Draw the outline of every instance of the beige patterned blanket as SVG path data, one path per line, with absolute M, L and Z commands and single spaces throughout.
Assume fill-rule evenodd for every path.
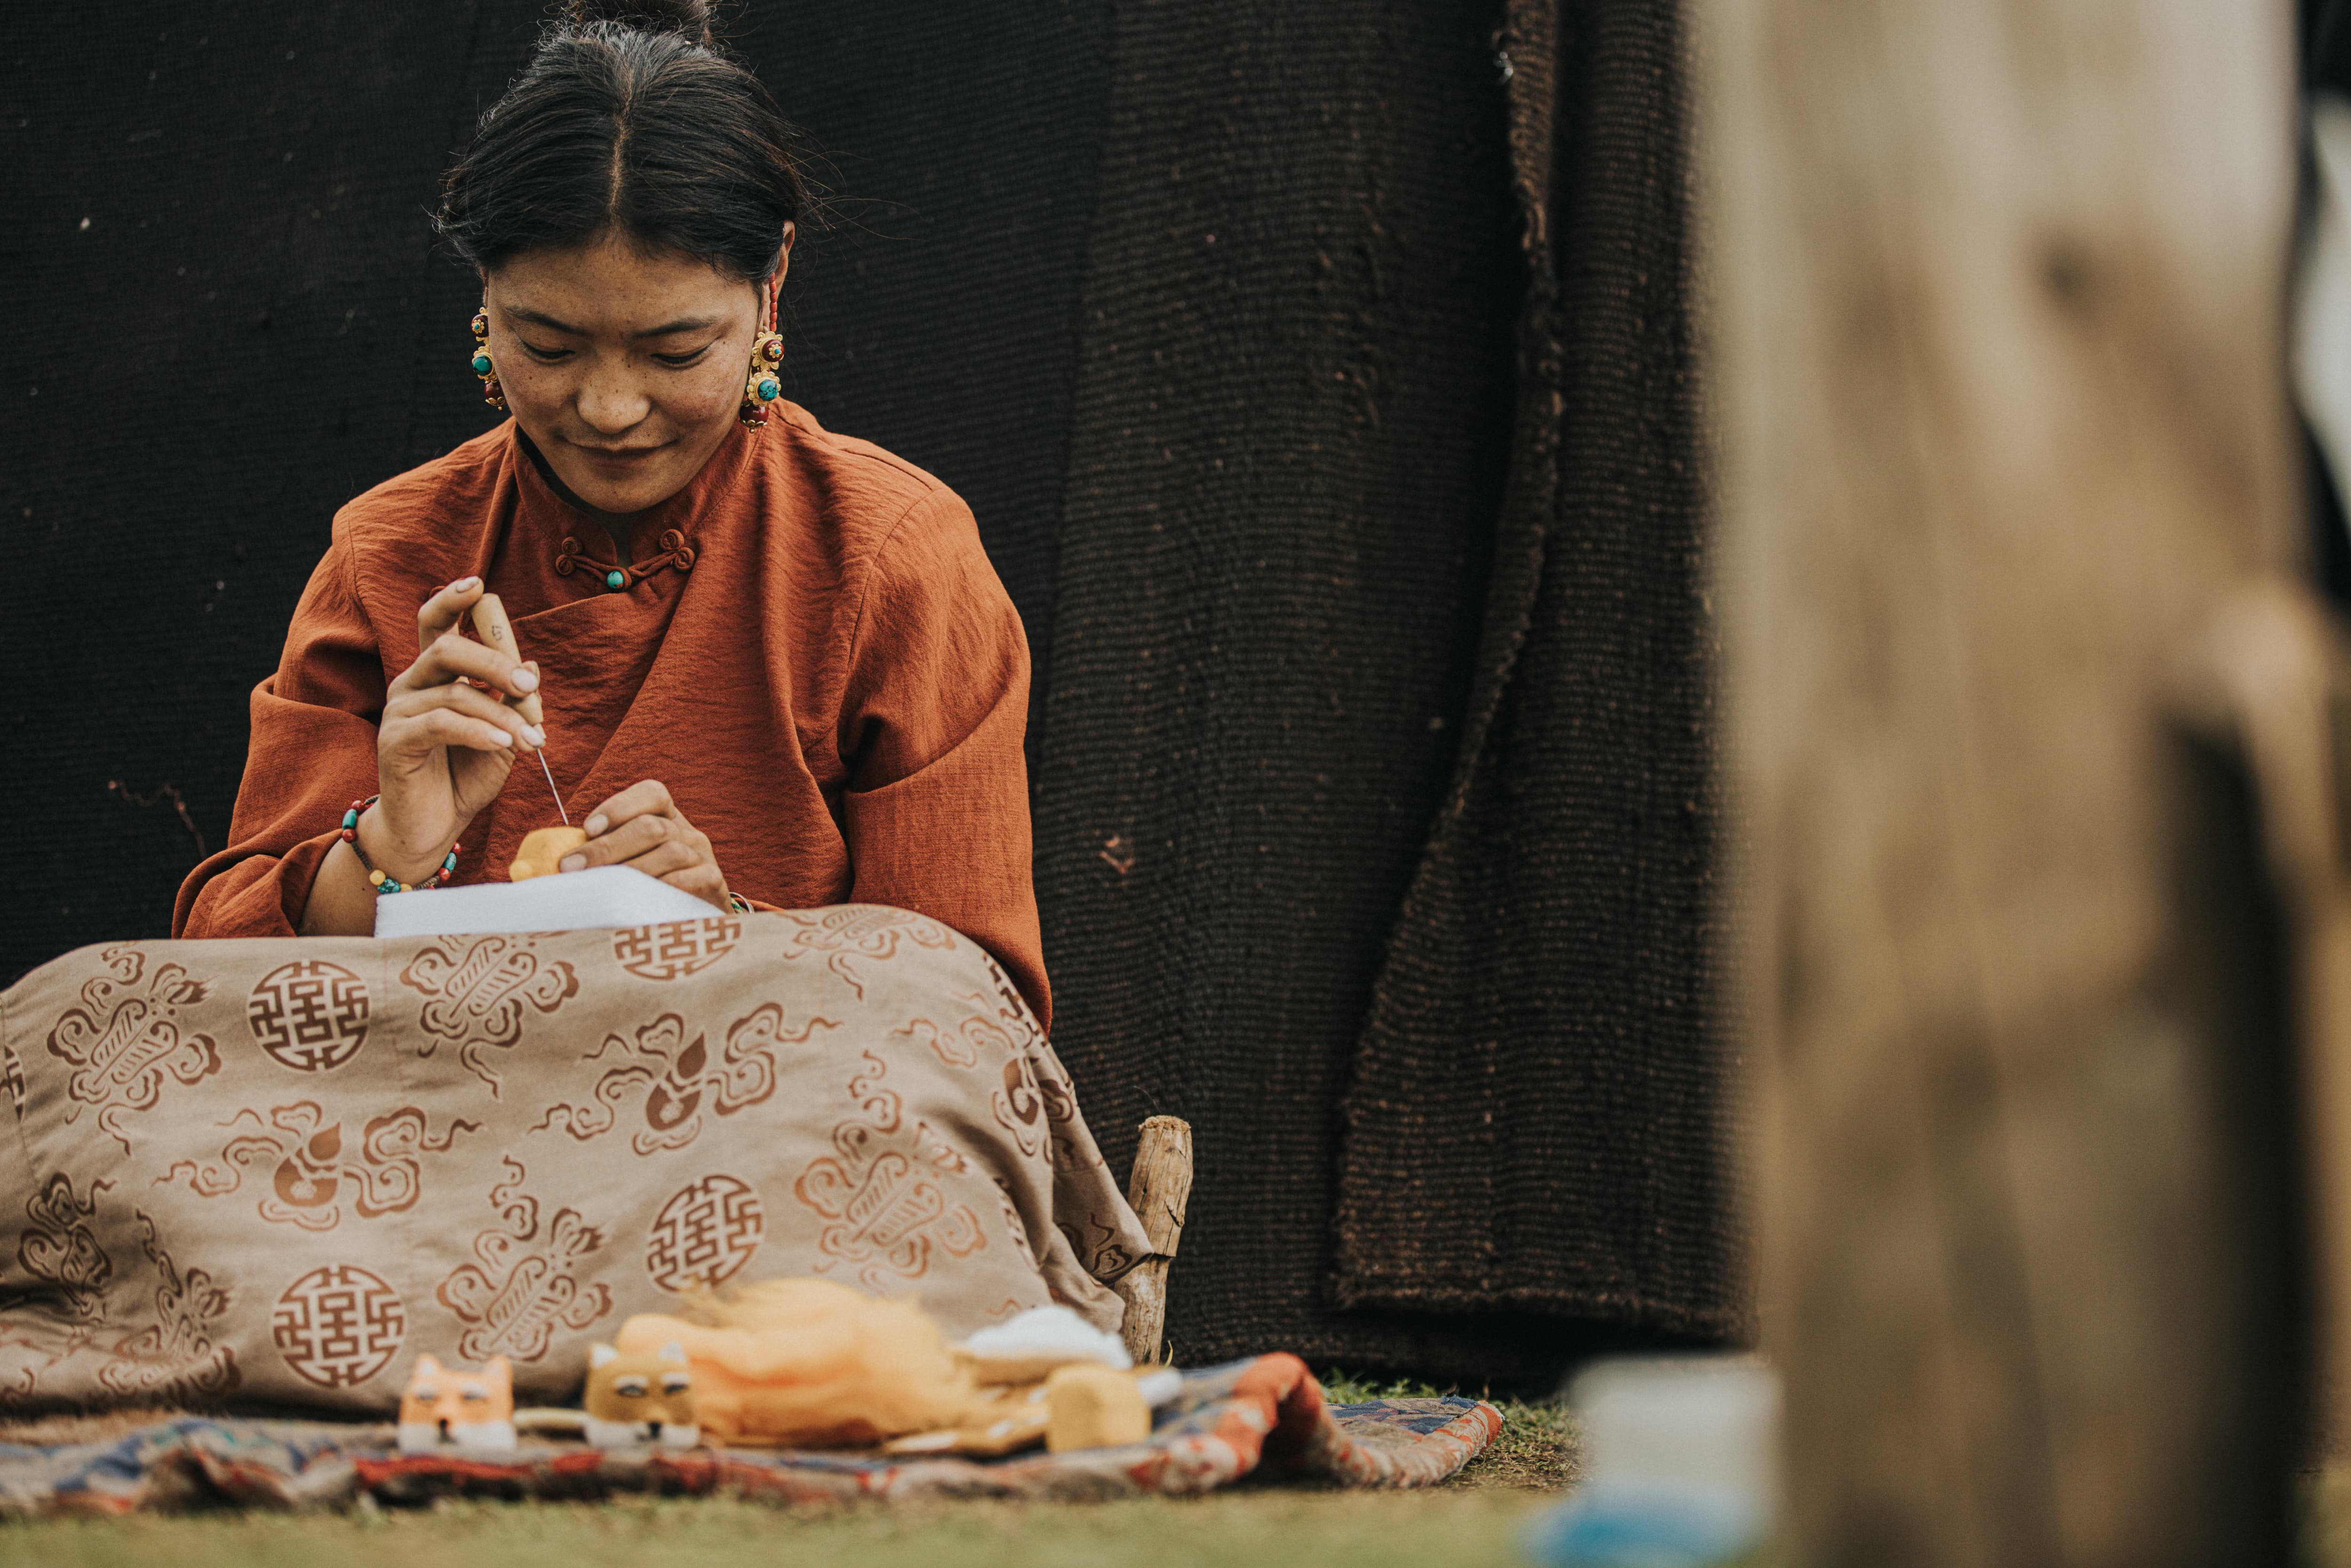
M 1016 989 L 982 949 L 936 923 L 899 910 L 846 906 L 618 930 L 509 936 L 131 943 L 78 950 L 0 992 L 0 1050 L 15 1146 L 0 1153 L 0 1405 L 14 1409 L 172 1401 L 389 1412 L 414 1354 L 513 1360 L 518 1396 L 541 1402 L 575 1392 L 591 1343 L 635 1312 L 674 1309 L 675 1294 L 736 1279 L 814 1274 L 923 1301 L 953 1337 L 1055 1299 L 1114 1332 L 1123 1306 L 1107 1286 L 1148 1247 L 1079 1112 L 1071 1082 Z

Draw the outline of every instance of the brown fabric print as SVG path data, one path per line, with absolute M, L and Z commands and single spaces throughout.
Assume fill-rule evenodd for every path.
M 216 1161 L 179 1160 L 153 1185 L 169 1185 L 185 1177 L 190 1192 L 207 1199 L 238 1192 L 246 1169 L 270 1166 L 269 1185 L 256 1205 L 261 1218 L 319 1232 L 339 1225 L 345 1199 L 363 1219 L 413 1208 L 423 1189 L 418 1153 L 445 1153 L 460 1133 L 482 1130 L 479 1123 L 456 1118 L 438 1141 L 430 1138 L 424 1112 L 407 1106 L 366 1123 L 353 1155 L 347 1158 L 342 1123 L 327 1124 L 320 1105 L 306 1101 L 270 1109 L 266 1118 L 247 1107 L 222 1126 L 250 1129 L 228 1139 Z
M 1023 1156 L 1035 1157 L 1045 1146 L 1044 1100 L 1026 1053 L 1008 1059 L 1002 1069 L 1003 1086 L 990 1094 L 990 1105 L 998 1123 L 1010 1134 L 1017 1147 Z
M 926 1123 L 918 1122 L 914 1129 L 916 1145 L 920 1155 L 935 1168 L 953 1175 L 964 1175 L 970 1169 L 969 1163 L 962 1153 Z
M 812 1160 L 794 1185 L 795 1197 L 824 1219 L 817 1243 L 823 1257 L 813 1271 L 825 1273 L 837 1262 L 854 1265 L 860 1282 L 886 1294 L 893 1274 L 900 1282 L 921 1279 L 927 1271 L 935 1246 L 956 1257 L 969 1256 L 986 1246 L 977 1218 L 963 1204 L 949 1205 L 946 1194 L 904 1144 L 914 1141 L 901 1134 L 901 1100 L 880 1083 L 888 1068 L 879 1057 L 865 1052 L 869 1070 L 852 1081 L 849 1091 L 869 1120 L 839 1124 L 831 1137 L 835 1154 Z
M 996 1015 L 1019 1047 L 1041 1043 L 1045 1037 L 1027 1002 L 1007 973 L 994 958 L 983 950 L 980 956 L 994 984 Z
M 1113 1280 L 1141 1260 L 1142 1254 L 1128 1247 L 1122 1239 L 1117 1228 L 1088 1214 L 1071 1218 L 1057 1218 L 1055 1224 L 1087 1272 L 1099 1280 Z
M 538 1201 L 520 1189 L 528 1170 L 511 1156 L 501 1158 L 508 1178 L 490 1191 L 489 1201 L 500 1212 L 501 1227 L 478 1233 L 472 1247 L 476 1261 L 459 1266 L 437 1289 L 438 1300 L 468 1326 L 456 1344 L 460 1357 L 476 1363 L 503 1353 L 518 1361 L 536 1362 L 545 1355 L 558 1327 L 581 1332 L 611 1309 L 611 1291 L 603 1282 L 581 1286 L 574 1266 L 603 1246 L 604 1235 L 568 1207 L 558 1210 L 541 1236 Z
M 510 1049 L 519 1040 L 528 1008 L 550 1015 L 580 988 L 578 975 L 568 961 L 541 961 L 525 936 L 492 936 L 446 948 L 436 945 L 422 948 L 401 974 L 402 982 L 425 997 L 420 1020 L 424 1035 L 418 1054 L 429 1057 L 443 1041 L 457 1047 L 461 1062 L 499 1097 L 500 1079 L 485 1064 L 485 1051 Z
M 282 1293 L 271 1313 L 272 1342 L 289 1369 L 310 1384 L 329 1390 L 361 1385 L 383 1371 L 400 1351 L 408 1323 L 404 1304 L 393 1287 L 367 1269 L 348 1263 L 318 1267 L 298 1277 Z
M 366 1040 L 371 1003 L 364 980 L 353 971 L 328 961 L 311 960 L 288 963 L 268 972 L 254 988 L 248 999 L 247 1022 L 261 1050 L 281 1065 L 300 1072 L 328 1071 L 353 1059 Z
M 674 980 L 695 975 L 729 954 L 741 939 L 742 923 L 737 916 L 725 915 L 614 931 L 613 955 L 625 971 L 643 978 L 659 981 Z
M 806 1043 L 817 1028 L 839 1027 L 831 1020 L 816 1017 L 795 1034 L 786 1029 L 781 1006 L 768 1003 L 731 1026 L 718 1061 L 713 1063 L 704 1035 L 686 1040 L 687 1024 L 678 1014 L 664 1014 L 635 1031 L 634 1044 L 611 1034 L 587 1061 L 592 1062 L 617 1051 L 624 1058 L 598 1078 L 589 1104 L 557 1103 L 530 1132 L 559 1126 L 581 1142 L 599 1136 L 621 1124 L 622 1105 L 633 1105 L 632 1147 L 640 1155 L 686 1146 L 701 1133 L 705 1109 L 724 1117 L 768 1100 L 777 1083 L 776 1046 Z
M 999 1180 L 996 1186 L 1005 1225 L 1024 1267 L 1034 1272 L 1038 1268 L 1037 1260 L 1028 1233 L 1027 1226 L 1011 1194 Z
M 1052 1165 L 1057 1172 L 1074 1173 L 1100 1166 L 1105 1163 L 1080 1112 L 1073 1082 L 1055 1055 L 1043 1051 L 1028 1058 L 1046 1114 L 1048 1129 L 1052 1144 Z
M 189 1086 L 221 1070 L 217 1043 L 207 1034 L 182 1032 L 177 1021 L 178 1009 L 204 1000 L 210 983 L 193 979 L 182 965 L 165 962 L 147 975 L 148 954 L 136 947 L 113 947 L 99 955 L 106 971 L 84 982 L 80 1005 L 64 1013 L 47 1037 L 47 1051 L 70 1067 L 65 1123 L 72 1124 L 85 1108 L 96 1108 L 99 1125 L 130 1153 L 131 1145 L 119 1121 L 125 1113 L 149 1110 L 158 1103 L 167 1077 Z
M 61 1351 L 49 1348 L 16 1322 L 0 1321 L 0 1406 L 17 1405 L 31 1399 L 39 1390 L 39 1375 L 62 1362 L 75 1346 Z
M 99 1384 L 117 1395 L 195 1403 L 217 1398 L 238 1386 L 242 1380 L 233 1346 L 214 1343 L 212 1329 L 230 1311 L 231 1293 L 218 1287 L 206 1270 L 193 1267 L 183 1272 L 159 1244 L 152 1217 L 134 1209 L 134 1216 L 145 1232 L 141 1246 L 160 1277 L 153 1299 L 155 1322 L 115 1342 L 112 1359 L 97 1372 Z
M 1024 1054 L 1036 1034 L 1033 1026 L 1021 1027 L 1017 1019 L 1009 1021 L 977 1013 L 966 1015 L 950 1031 L 930 1019 L 918 1017 L 893 1032 L 893 1038 L 904 1038 L 918 1045 L 928 1047 L 945 1065 L 961 1069 L 976 1068 L 985 1056 L 1015 1057 Z M 985 1008 L 989 998 L 971 995 L 962 999 Z
M 22 1123 L 26 1101 L 26 1084 L 22 1061 L 12 1044 L 0 1041 L 0 1074 L 4 1074 L 6 1092 L 16 1119 Z
M 51 1289 L 47 1291 L 63 1316 L 75 1324 L 94 1325 L 104 1320 L 106 1290 L 113 1275 L 112 1262 L 88 1221 L 96 1216 L 96 1195 L 114 1184 L 105 1179 L 93 1180 L 87 1199 L 76 1198 L 70 1176 L 55 1173 L 24 1205 L 30 1224 L 20 1233 L 16 1260 L 26 1274 Z
M 861 1001 L 865 998 L 864 982 L 853 960 L 861 957 L 881 962 L 895 956 L 903 940 L 921 948 L 946 950 L 953 948 L 957 939 L 943 925 L 910 912 L 875 905 L 845 905 L 813 911 L 785 911 L 779 916 L 789 927 L 780 955 L 787 959 L 821 955 L 829 969 L 850 987 Z
M 716 1286 L 746 1267 L 764 1239 L 764 1215 L 757 1192 L 749 1184 L 725 1174 L 713 1174 L 687 1186 L 672 1197 L 658 1214 L 649 1232 L 645 1261 L 648 1273 L 654 1286 L 675 1294 Z

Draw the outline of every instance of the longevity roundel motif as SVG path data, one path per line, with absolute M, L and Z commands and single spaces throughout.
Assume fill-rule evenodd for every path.
M 737 916 L 730 915 L 618 930 L 613 935 L 614 956 L 626 971 L 644 978 L 665 981 L 686 977 L 705 968 L 729 954 L 740 940 L 743 924 Z
M 653 1221 L 648 1239 L 646 1267 L 653 1283 L 665 1291 L 683 1293 L 695 1287 L 716 1287 L 747 1265 L 763 1239 L 764 1217 L 758 1195 L 749 1185 L 731 1176 L 716 1174 L 686 1186 L 670 1199 Z
M 338 965 L 319 959 L 289 963 L 269 972 L 256 985 L 250 996 L 247 1017 L 252 1032 L 266 1053 L 284 1066 L 301 1071 L 321 1071 L 340 1066 L 357 1054 L 366 1040 L 371 1009 L 369 994 L 360 976 Z
M 354 1265 L 329 1265 L 306 1272 L 287 1287 L 272 1312 L 272 1337 L 280 1354 L 298 1375 L 320 1387 L 334 1389 L 362 1384 L 383 1370 L 400 1349 L 406 1325 L 404 1306 L 396 1291 L 382 1278 Z

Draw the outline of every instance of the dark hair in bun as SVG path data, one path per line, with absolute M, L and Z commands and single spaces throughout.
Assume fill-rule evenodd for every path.
M 807 197 L 794 152 L 794 133 L 763 85 L 716 44 L 710 0 L 570 0 L 565 21 L 550 28 L 525 72 L 480 121 L 475 141 L 445 175 L 435 226 L 465 260 L 487 270 L 530 250 L 571 248 L 611 230 L 651 250 L 673 250 L 703 259 L 743 281 L 762 281 L 778 267 L 783 224 L 799 221 Z

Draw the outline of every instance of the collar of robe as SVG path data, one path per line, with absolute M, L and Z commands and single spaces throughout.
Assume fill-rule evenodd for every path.
M 726 491 L 744 466 L 750 451 L 745 430 L 734 427 L 696 476 L 671 497 L 638 515 L 632 530 L 640 539 L 648 524 L 662 525 L 650 551 L 626 564 L 591 555 L 575 532 L 564 532 L 553 567 L 559 577 L 586 576 L 601 591 L 624 593 L 664 570 L 691 571 L 698 553 L 691 539 L 716 497 Z M 544 497 L 562 512 L 585 517 L 585 510 L 569 493 L 528 435 L 515 422 L 513 436 L 528 458 L 524 471 L 537 481 Z

